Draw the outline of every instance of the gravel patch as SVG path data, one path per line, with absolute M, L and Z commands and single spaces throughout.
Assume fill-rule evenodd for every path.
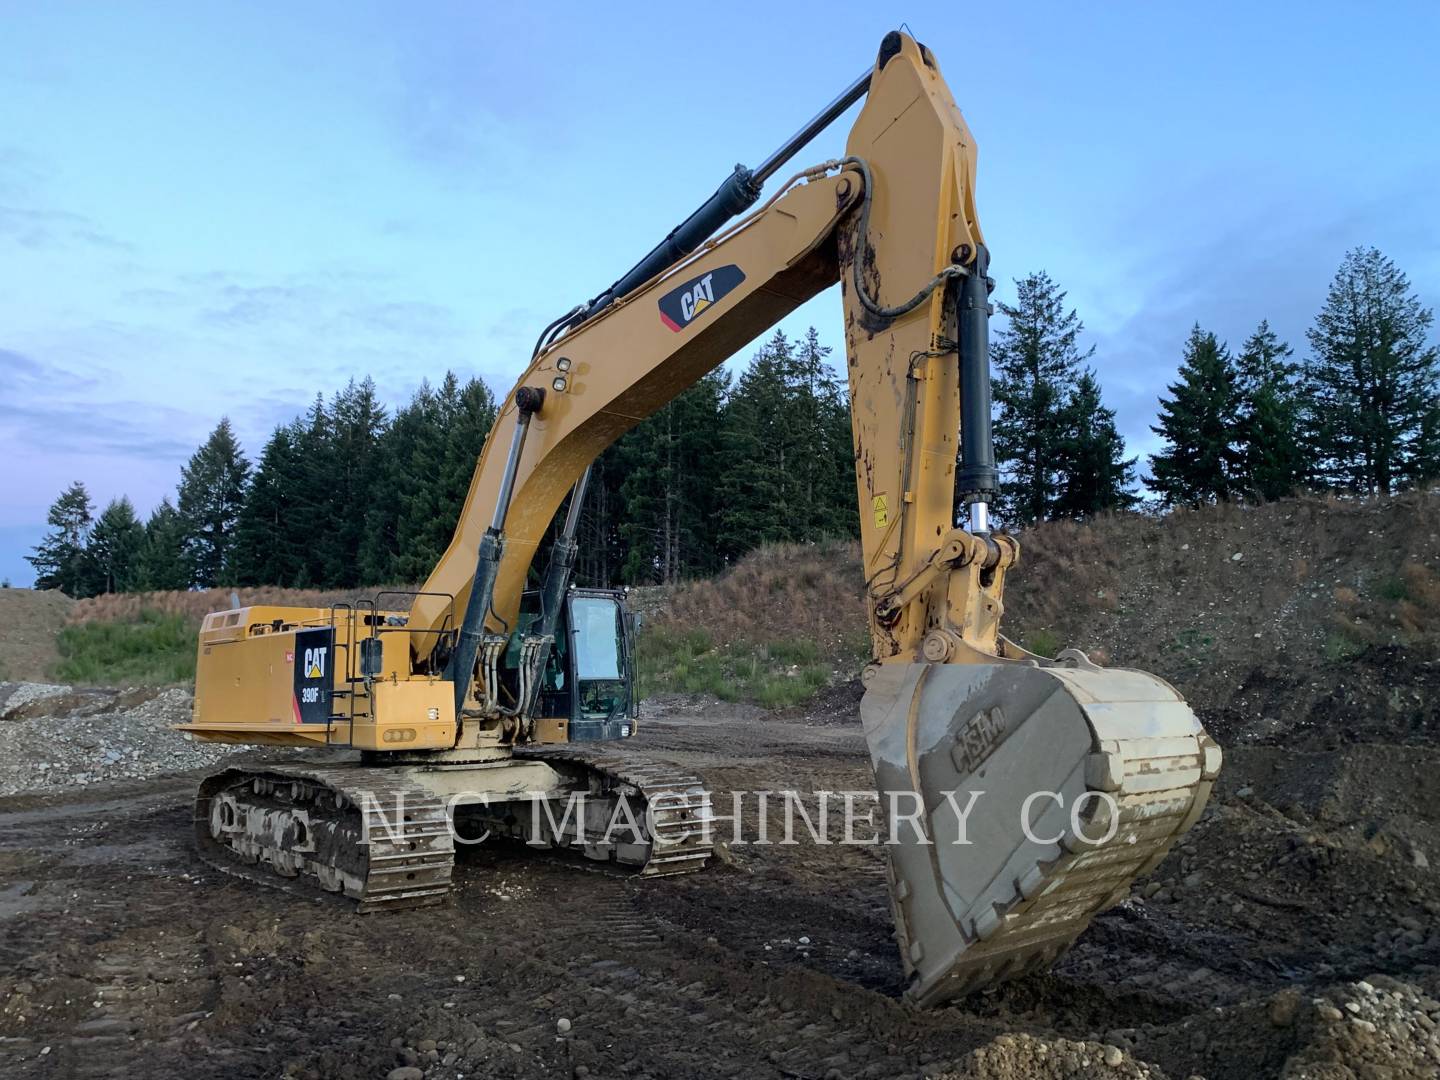
M 72 689 L 65 685 L 37 683 L 0 683 L 0 720 L 8 720 L 16 717 L 26 706 L 68 693 Z
M 70 788 L 81 785 L 138 779 L 210 766 L 252 747 L 195 742 L 172 726 L 190 720 L 193 696 L 186 688 L 92 689 L 25 683 L 0 685 L 0 795 Z

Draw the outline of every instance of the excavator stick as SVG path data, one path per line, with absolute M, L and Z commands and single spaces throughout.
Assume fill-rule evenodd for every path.
M 840 239 L 861 529 L 875 662 L 866 669 L 861 715 L 888 829 L 891 899 L 910 999 L 926 1006 L 1047 965 L 1070 945 L 1096 913 L 1126 897 L 1135 878 L 1151 870 L 1204 809 L 1221 755 L 1175 689 L 1145 672 L 1102 669 L 1072 650 L 1056 662 L 1026 653 L 999 635 L 1005 576 L 1020 560 L 1017 541 L 991 531 L 988 510 L 999 485 L 992 440 L 988 336 L 989 256 L 975 210 L 976 145 L 928 49 L 899 32 L 882 42 L 866 103 L 849 137 L 846 159 L 863 173 L 865 196 Z

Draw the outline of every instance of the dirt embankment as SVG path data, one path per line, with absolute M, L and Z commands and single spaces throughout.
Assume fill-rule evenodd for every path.
M 1296 499 L 1257 507 L 1228 505 L 1172 513 L 1161 519 L 1126 514 L 1085 524 L 1048 523 L 1021 535 L 1022 560 L 1007 582 L 1004 633 L 1026 646 L 1049 656 L 1066 647 L 1082 648 L 1102 664 L 1146 669 L 1176 684 L 1220 741 L 1323 745 L 1339 740 L 1434 741 L 1440 728 L 1440 495 L 1412 494 L 1379 501 Z M 718 646 L 738 641 L 814 640 L 836 660 L 854 661 L 843 649 L 864 633 L 863 576 L 857 545 L 833 543 L 762 548 L 716 579 L 680 586 L 666 601 L 648 595 L 652 625 L 708 630 Z
M 58 659 L 55 642 L 56 636 L 67 621 L 76 602 L 57 590 L 36 591 L 28 589 L 0 588 L 0 680 L 27 681 L 42 681 L 47 678 Z
M 1222 744 L 1243 741 L 1323 746 L 1337 739 L 1434 742 L 1440 729 L 1440 496 L 1415 494 L 1374 502 L 1304 499 L 1253 507 L 1225 506 L 1177 512 L 1162 519 L 1115 517 L 1087 525 L 1049 524 L 1022 538 L 1024 554 L 1007 593 L 1007 630 L 1014 638 L 1082 647 L 1103 663 L 1143 668 L 1164 676 L 1181 690 Z
M 386 589 L 405 591 L 413 586 L 394 586 L 347 590 L 310 590 L 263 586 L 253 587 L 110 594 L 88 598 L 75 602 L 67 620 L 72 623 L 99 621 L 134 621 L 147 612 L 168 615 L 178 615 L 197 624 L 207 614 L 237 606 L 269 605 L 324 608 L 372 599 L 381 593 L 381 599 L 403 608 L 406 604 L 404 595 L 384 595 Z

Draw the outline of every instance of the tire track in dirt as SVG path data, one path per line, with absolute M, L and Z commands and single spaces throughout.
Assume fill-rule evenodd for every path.
M 924 1014 L 903 1006 L 880 848 L 816 843 L 800 828 L 795 845 L 731 845 L 718 866 L 693 877 L 640 880 L 495 844 L 464 851 L 452 904 L 436 909 L 357 918 L 341 903 L 310 901 L 233 880 L 200 865 L 189 848 L 191 776 L 0 800 L 0 1063 L 5 1076 L 72 1076 L 372 1078 L 413 1063 L 431 1080 L 485 1077 L 623 1076 L 876 1077 L 1007 1074 L 973 1070 L 972 1050 L 995 1045 L 1003 1033 L 1109 1041 L 1181 1078 L 1197 1071 L 1216 1080 L 1276 1076 L 1288 1056 L 1318 1047 L 1358 1062 L 1366 1052 L 1333 1042 L 1305 999 L 1288 1027 L 1276 1027 L 1267 1009 L 1287 984 L 1318 995 L 1335 980 L 1384 969 L 1435 994 L 1438 952 L 1389 933 L 1372 943 L 1371 909 L 1423 918 L 1435 895 L 1433 874 L 1410 864 L 1408 852 L 1432 817 L 1409 772 L 1393 770 L 1377 794 L 1331 759 L 1313 791 L 1288 776 L 1300 759 L 1266 752 L 1236 761 L 1215 813 L 1155 875 L 1165 895 L 1136 897 L 1104 916 L 1056 969 Z M 863 743 L 853 728 L 736 720 L 717 705 L 670 720 L 653 715 L 633 749 L 695 767 L 723 800 L 731 790 L 863 790 L 870 784 Z M 1373 746 L 1352 759 L 1369 771 L 1386 756 Z

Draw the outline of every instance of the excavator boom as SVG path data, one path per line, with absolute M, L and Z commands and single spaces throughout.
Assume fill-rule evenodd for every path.
M 351 650 L 371 657 L 362 678 L 350 678 L 349 744 L 399 752 L 419 790 L 439 791 L 424 762 L 471 764 L 554 739 L 535 717 L 553 650 L 561 648 L 555 621 L 574 558 L 574 521 L 591 463 L 613 442 L 818 292 L 841 284 L 859 517 L 872 653 L 860 715 L 888 822 L 892 905 L 912 999 L 932 1003 L 1048 963 L 1163 855 L 1202 811 L 1219 767 L 1219 751 L 1173 688 L 1142 672 L 1101 669 L 1074 651 L 1053 661 L 1027 653 L 1000 635 L 1005 579 L 1020 557 L 1015 539 L 991 530 L 988 509 L 999 481 L 991 448 L 988 343 L 989 255 L 975 208 L 975 144 L 929 49 L 898 31 L 884 37 L 875 65 L 756 170 L 738 168 L 706 203 L 609 289 L 552 323 L 503 406 L 479 460 L 453 541 L 405 616 L 392 617 L 404 640 Z M 764 204 L 712 236 L 727 219 L 756 203 L 762 185 L 808 138 L 864 95 L 842 158 L 799 171 Z M 568 492 L 572 506 L 547 572 L 538 619 L 526 614 L 526 574 Z M 218 722 L 203 657 L 194 731 L 203 737 L 253 737 L 257 724 Z M 383 703 L 408 684 L 429 722 L 383 717 Z M 212 800 L 204 818 L 212 832 L 249 812 L 235 794 L 233 806 Z M 665 849 L 688 868 L 703 860 L 703 850 L 674 847 Z M 699 799 L 689 779 L 665 787 Z M 257 781 L 273 799 L 280 778 Z

